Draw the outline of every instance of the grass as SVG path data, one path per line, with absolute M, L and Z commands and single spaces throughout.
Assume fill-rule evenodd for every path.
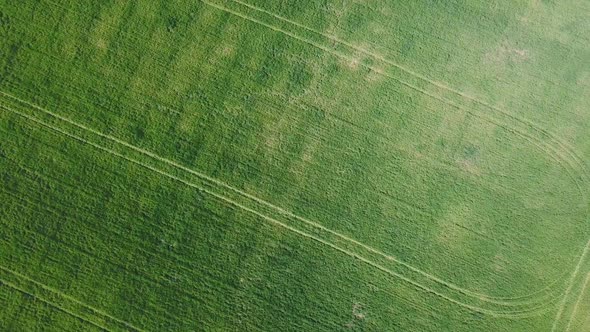
M 587 5 L 581 1 L 566 4 L 536 1 L 508 4 L 469 1 L 404 3 L 387 1 L 349 2 L 212 1 L 77 2 L 40 0 L 15 4 L 0 0 L 0 223 L 0 326 L 3 330 L 278 331 L 352 330 L 357 331 L 584 331 L 588 324 L 583 313 L 590 304 L 586 280 L 590 265 L 585 249 L 590 235 L 587 218 L 590 174 L 587 167 L 590 87 Z

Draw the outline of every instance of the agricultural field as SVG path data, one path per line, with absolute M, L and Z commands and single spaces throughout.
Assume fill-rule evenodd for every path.
M 590 332 L 590 2 L 582 0 L 550 1 L 419 0 L 248 0 L 134 1 L 0 0 L 0 331 L 548 331 Z

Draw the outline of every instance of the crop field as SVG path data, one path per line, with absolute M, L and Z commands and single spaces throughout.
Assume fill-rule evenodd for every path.
M 550 1 L 419 0 L 252 0 L 130 1 L 0 0 L 0 331 L 545 331 L 590 332 L 590 2 L 582 0 Z

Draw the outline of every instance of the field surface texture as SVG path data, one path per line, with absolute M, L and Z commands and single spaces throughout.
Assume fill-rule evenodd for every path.
M 507 331 L 588 332 L 590 323 L 590 1 L 580 0 L 550 1 L 418 0 L 252 0 L 130 1 L 0 0 L 0 331 Z

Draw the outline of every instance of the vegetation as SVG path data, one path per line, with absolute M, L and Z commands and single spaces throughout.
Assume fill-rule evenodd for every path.
M 0 0 L 0 309 L 0 329 L 8 331 L 333 331 L 585 331 L 590 329 L 590 249 L 588 219 L 590 191 L 590 72 L 587 64 L 590 57 L 590 3 L 538 1 L 501 3 L 486 1 L 279 1 L 275 0 L 117 1 Z

